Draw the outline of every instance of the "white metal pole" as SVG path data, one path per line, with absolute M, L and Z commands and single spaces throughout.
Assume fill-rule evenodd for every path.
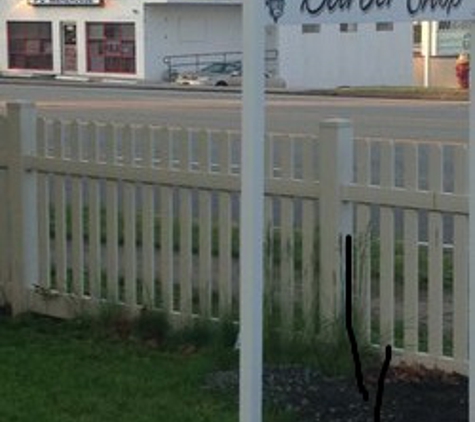
M 262 418 L 262 358 L 263 260 L 264 148 L 265 124 L 264 67 L 265 38 L 264 33 L 264 0 L 244 0 L 243 5 L 243 87 L 242 110 L 241 179 L 240 244 L 240 393 L 239 422 L 260 422 Z
M 433 25 L 431 21 L 423 22 L 423 29 L 425 34 L 424 57 L 424 74 L 423 83 L 426 88 L 430 86 L 431 61 L 432 48 L 433 40 L 433 35 L 432 33 L 433 29 Z
M 473 21 L 471 27 L 470 65 L 472 69 L 470 72 L 470 96 L 469 119 L 469 234 L 470 238 L 469 243 L 469 422 L 475 422 L 475 70 L 474 66 L 475 58 L 475 21 Z

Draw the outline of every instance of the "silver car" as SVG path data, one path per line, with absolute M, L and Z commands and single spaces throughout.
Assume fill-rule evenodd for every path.
M 239 86 L 242 82 L 242 65 L 240 61 L 232 61 L 230 62 L 214 62 L 196 72 L 186 72 L 179 74 L 175 81 L 179 85 L 199 86 Z M 285 87 L 285 81 L 266 72 L 265 77 L 266 77 L 265 82 L 267 87 Z
M 241 62 L 237 61 L 230 62 L 214 62 L 195 72 L 186 72 L 179 74 L 175 82 L 181 85 L 208 86 L 222 86 L 235 85 L 232 82 L 232 78 L 239 76 L 241 73 Z

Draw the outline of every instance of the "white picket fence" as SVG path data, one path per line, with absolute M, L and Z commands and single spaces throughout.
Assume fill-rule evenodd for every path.
M 238 254 L 240 139 L 239 132 L 203 130 L 93 122 L 49 120 L 37 117 L 33 104 L 18 102 L 7 104 L 7 114 L 0 119 L 0 190 L 3 200 L 0 207 L 0 284 L 3 300 L 11 304 L 15 312 L 31 311 L 64 317 L 73 316 L 106 301 L 123 304 L 133 309 L 160 308 L 185 321 L 194 315 L 217 317 L 238 313 Z M 468 325 L 468 251 L 467 145 L 353 138 L 350 122 L 334 120 L 322 122 L 318 136 L 269 134 L 266 140 L 265 186 L 266 198 L 266 301 L 271 298 L 285 328 L 314 331 L 319 319 L 333 317 L 342 310 L 344 287 L 342 251 L 344 235 L 352 233 L 355 245 L 355 304 L 363 313 L 367 337 L 381 346 L 392 344 L 403 359 L 467 373 Z

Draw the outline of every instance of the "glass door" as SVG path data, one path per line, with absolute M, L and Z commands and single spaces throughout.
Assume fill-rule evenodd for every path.
M 76 23 L 62 23 L 62 69 L 63 73 L 77 73 L 77 50 L 76 27 Z

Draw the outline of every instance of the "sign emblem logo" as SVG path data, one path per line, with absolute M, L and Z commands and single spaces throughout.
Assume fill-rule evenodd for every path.
M 275 24 L 276 23 L 277 23 L 279 19 L 283 16 L 284 12 L 285 4 L 285 0 L 266 0 L 266 5 L 269 9 L 270 16 L 271 16 Z

